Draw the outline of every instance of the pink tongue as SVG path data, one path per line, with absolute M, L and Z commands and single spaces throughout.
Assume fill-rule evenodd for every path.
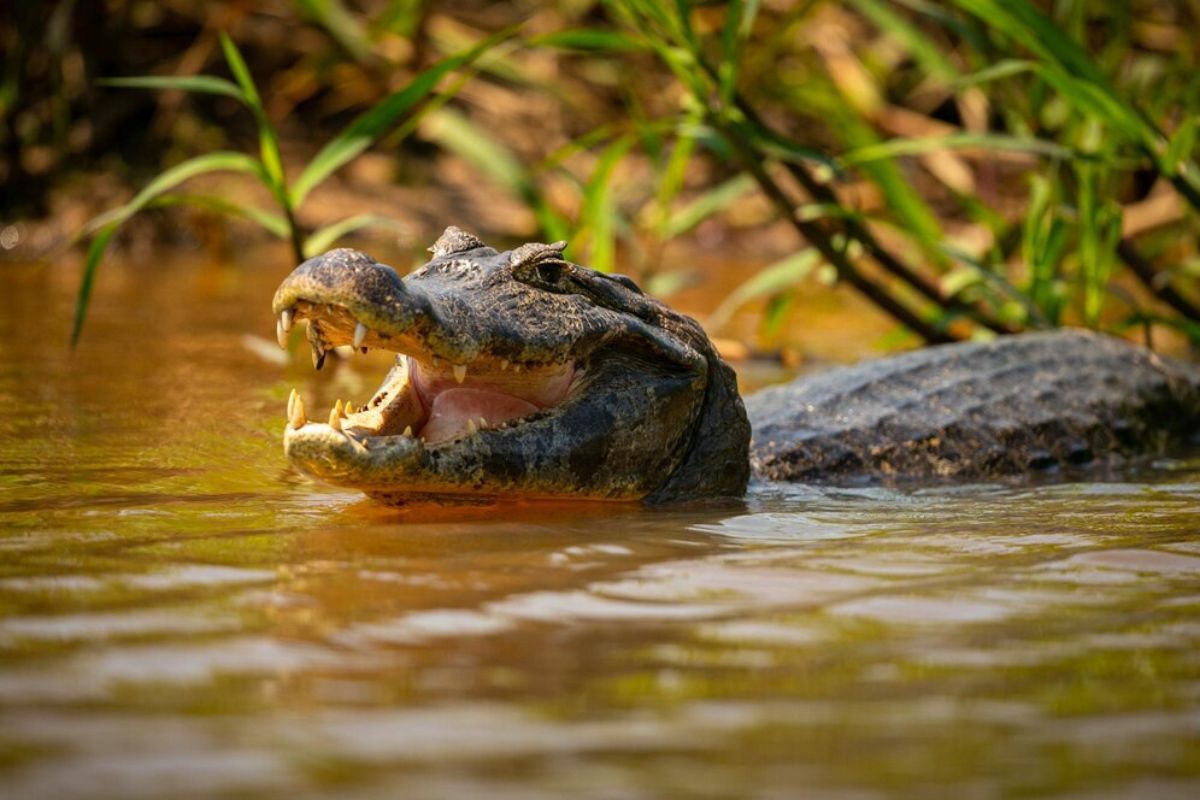
M 450 439 L 466 431 L 468 420 L 473 420 L 478 427 L 482 417 L 490 427 L 507 420 L 532 414 L 538 410 L 537 406 L 522 399 L 501 393 L 469 388 L 457 388 L 442 391 L 434 398 L 428 420 L 420 434 L 430 444 Z

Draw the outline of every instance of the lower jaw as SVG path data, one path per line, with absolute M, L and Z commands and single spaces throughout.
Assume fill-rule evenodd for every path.
M 501 501 L 571 501 L 638 502 L 646 493 L 633 486 L 616 486 L 584 480 L 577 485 L 556 484 L 549 474 L 544 482 L 533 474 L 502 476 L 482 471 L 485 463 L 500 452 L 521 452 L 520 443 L 508 442 L 498 446 L 485 440 L 476 445 L 468 441 L 429 447 L 419 437 L 399 435 L 387 436 L 360 436 L 353 432 L 339 433 L 324 424 L 311 424 L 298 429 L 287 428 L 284 437 L 285 454 L 296 469 L 325 483 L 359 491 L 379 501 L 392 505 L 428 502 L 456 504 Z
M 302 472 L 325 483 L 359 491 L 381 502 L 393 505 L 432 502 L 450 503 L 456 505 L 498 501 L 637 500 L 634 496 L 613 497 L 581 487 L 552 486 L 536 481 L 481 478 L 473 469 L 465 470 L 458 481 L 437 473 L 438 461 L 429 458 L 438 448 L 427 449 L 418 437 L 391 436 L 367 437 L 355 443 L 335 433 L 326 426 L 309 425 L 299 430 L 287 429 L 284 439 L 285 452 L 291 464 Z M 469 454 L 457 450 L 458 458 L 448 460 L 475 467 Z

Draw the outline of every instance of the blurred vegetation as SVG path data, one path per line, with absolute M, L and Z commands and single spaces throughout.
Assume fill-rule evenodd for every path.
M 377 213 L 346 215 L 333 186 L 355 158 L 385 159 L 387 168 L 370 172 L 376 184 L 491 194 L 503 211 L 476 219 L 484 202 L 446 220 L 516 238 L 571 239 L 570 257 L 600 269 L 623 268 L 664 294 L 690 279 L 664 255 L 668 242 L 693 238 L 705 249 L 779 257 L 729 296 L 707 321 L 714 330 L 744 301 L 767 298 L 764 323 L 777 324 L 797 294 L 818 281 L 847 283 L 921 338 L 936 342 L 1071 323 L 1111 330 L 1173 328 L 1200 343 L 1197 242 L 1200 178 L 1196 163 L 1200 2 L 1069 0 L 848 0 L 844 2 L 678 2 L 563 0 L 552 3 L 421 2 L 414 0 L 15 2 L 0 5 L 0 44 L 5 52 L 0 98 L 0 214 L 7 220 L 48 213 L 54 192 L 89 169 L 119 175 L 143 194 L 91 222 L 93 267 L 121 223 L 142 207 L 191 203 L 249 220 L 290 241 L 297 258 L 388 216 L 422 212 L 400 202 Z M 265 187 L 249 204 L 237 190 L 182 194 L 176 180 L 211 168 L 242 170 Z M 315 211 L 299 208 L 311 189 Z

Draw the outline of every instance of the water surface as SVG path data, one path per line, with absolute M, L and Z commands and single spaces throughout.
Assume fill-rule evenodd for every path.
M 295 385 L 315 409 L 370 395 L 386 362 L 360 358 L 313 373 L 305 351 L 280 364 L 271 339 L 270 294 L 287 266 L 217 265 L 197 261 L 105 269 L 84 343 L 74 355 L 64 348 L 75 273 L 51 268 L 0 266 L 0 796 L 18 798 L 697 797 L 1198 797 L 1200 788 L 1200 462 L 1168 459 L 1100 482 L 896 490 L 765 487 L 742 504 L 653 511 L 606 503 L 395 511 L 308 481 L 286 467 L 280 443 L 287 393 Z

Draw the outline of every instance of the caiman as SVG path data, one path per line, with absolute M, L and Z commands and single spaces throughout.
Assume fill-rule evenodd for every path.
M 734 375 L 696 321 L 647 296 L 627 277 L 594 271 L 564 259 L 564 244 L 531 244 L 501 253 L 453 226 L 431 248 L 432 260 L 406 277 L 356 250 L 338 249 L 304 262 L 281 283 L 273 304 L 282 345 L 295 322 L 304 320 L 317 369 L 334 346 L 396 352 L 396 363 L 372 398 L 362 405 L 335 405 L 324 422 L 309 422 L 302 399 L 293 391 L 284 439 L 286 455 L 301 471 L 389 502 L 448 496 L 641 500 L 654 503 L 743 495 L 752 476 L 767 480 L 838 482 L 873 480 L 978 480 L 1042 470 L 1112 463 L 1190 440 L 1200 428 L 1200 370 L 1115 338 L 1074 329 L 1004 337 L 992 341 L 939 346 L 832 370 L 740 400 Z

